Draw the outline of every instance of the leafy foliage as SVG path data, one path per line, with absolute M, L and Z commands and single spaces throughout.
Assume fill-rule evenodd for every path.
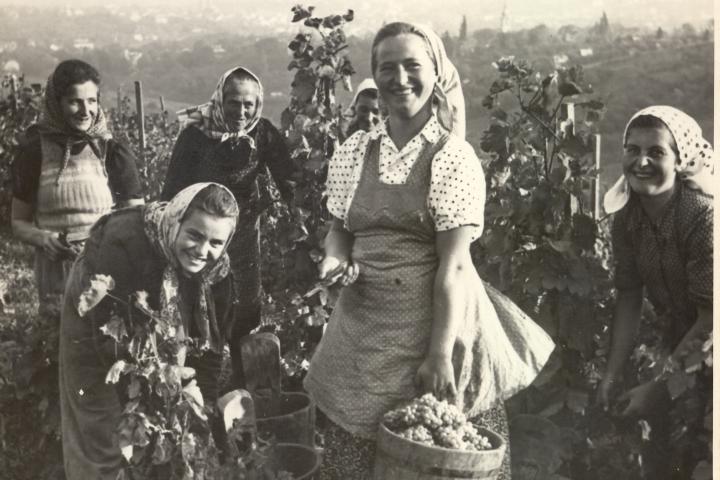
M 492 122 L 482 138 L 482 148 L 492 156 L 486 166 L 488 181 L 485 232 L 474 253 L 477 266 L 492 283 L 499 286 L 552 335 L 557 347 L 548 366 L 532 386 L 511 400 L 511 416 L 517 419 L 511 429 L 513 439 L 514 477 L 531 478 L 539 472 L 591 479 L 646 477 L 642 467 L 642 445 L 649 435 L 647 422 L 618 417 L 598 409 L 591 400 L 607 356 L 613 303 L 608 235 L 605 219 L 594 219 L 592 200 L 588 192 L 597 173 L 593 156 L 596 126 L 606 110 L 604 103 L 591 97 L 581 67 L 566 68 L 544 75 L 534 71 L 528 62 L 505 56 L 494 63 L 498 73 L 483 104 L 491 112 Z M 654 376 L 647 369 L 663 358 L 658 341 L 663 327 L 648 310 L 643 328 L 644 336 L 636 352 L 634 368 L 628 368 L 620 392 Z M 704 362 L 704 355 L 693 355 L 693 367 L 673 372 L 669 386 L 679 394 L 696 383 L 688 374 Z M 702 442 L 706 435 L 684 431 L 685 440 Z M 575 120 L 562 113 L 575 109 Z M 677 413 L 688 409 L 676 403 Z M 695 410 L 696 419 L 708 414 Z
M 478 143 L 491 157 L 484 165 L 488 180 L 485 235 L 473 247 L 473 257 L 484 278 L 502 289 L 551 334 L 559 348 L 534 385 L 510 401 L 514 478 L 561 478 L 606 479 L 643 478 L 640 452 L 650 432 L 646 422 L 623 418 L 594 406 L 592 398 L 608 349 L 608 330 L 613 302 L 606 221 L 594 218 L 588 190 L 596 172 L 593 159 L 595 129 L 607 113 L 620 126 L 628 106 L 616 100 L 611 110 L 592 96 L 585 77 L 592 76 L 578 67 L 540 74 L 530 63 L 507 57 L 496 61 L 494 77 L 471 78 L 468 92 L 483 89 L 489 95 L 468 95 L 470 113 L 480 102 L 493 119 Z M 338 140 L 340 112 L 334 95 L 338 81 L 349 89 L 353 70 L 343 29 L 354 13 L 318 17 L 312 7 L 295 6 L 292 20 L 305 28 L 288 43 L 292 56 L 288 69 L 294 73 L 291 101 L 280 122 L 298 170 L 294 204 L 289 208 L 276 201 L 263 218 L 264 317 L 262 329 L 275 331 L 282 340 L 285 389 L 298 389 L 313 350 L 331 310 L 336 291 L 316 282 L 316 264 L 320 259 L 328 218 L 322 195 L 327 165 Z M 48 478 L 59 461 L 57 383 L 52 364 L 57 357 L 57 319 L 37 313 L 29 249 L 14 250 L 10 241 L 0 243 L 0 383 L 0 466 L 10 479 Z M 115 365 L 108 376 L 125 390 L 131 408 L 121 424 L 124 452 L 136 465 L 167 465 L 176 458 L 176 476 L 217 468 L 197 388 L 184 379 L 189 374 L 166 355 L 163 337 L 171 335 L 156 318 L 139 327 L 120 316 L 111 318 L 102 331 L 122 343 L 133 344 L 135 354 Z M 712 344 L 697 345 L 681 365 L 665 365 L 658 344 L 664 321 L 646 307 L 642 337 L 619 389 L 627 389 L 639 381 L 658 376 L 667 377 L 671 395 L 677 398 L 670 413 L 677 443 L 688 442 L 698 454 L 693 479 L 711 478 L 710 446 L 712 413 L 697 403 L 698 394 L 709 390 Z M 114 137 L 128 140 L 137 155 L 147 200 L 158 198 L 179 124 L 168 121 L 166 112 L 145 116 L 146 148 L 141 150 L 132 101 L 126 97 L 109 114 Z M 10 161 L 20 132 L 37 118 L 39 96 L 19 81 L 21 94 L 15 99 L 0 99 L 0 218 L 9 221 Z M 156 317 L 141 295 L 129 300 L 140 319 Z M 171 402 L 180 428 L 157 415 L 154 405 Z M 262 448 L 240 462 L 245 471 L 266 451 Z M 574 103 L 576 121 L 570 124 L 564 115 L 568 101 Z M 606 66 L 601 71 L 613 73 L 622 66 Z M 265 178 L 263 188 L 275 189 Z M 485 61 L 478 52 L 473 61 Z
M 282 342 L 283 364 L 290 381 L 287 388 L 300 388 L 300 382 L 307 368 L 309 358 L 334 301 L 334 293 L 325 285 L 316 284 L 317 274 L 315 265 L 321 258 L 321 244 L 327 232 L 328 213 L 324 204 L 323 194 L 328 162 L 337 144 L 340 133 L 341 112 L 335 97 L 336 84 L 341 81 L 346 89 L 351 90 L 350 77 L 355 71 L 347 54 L 347 42 L 343 27 L 354 18 L 351 10 L 345 14 L 314 17 L 312 7 L 295 6 L 293 22 L 303 20 L 307 29 L 297 34 L 288 46 L 293 57 L 287 68 L 296 73 L 292 82 L 290 106 L 282 113 L 281 128 L 287 140 L 289 150 L 299 172 L 294 194 L 295 204 L 290 211 L 277 203 L 266 215 L 263 244 L 264 268 L 263 283 L 268 296 L 265 308 L 273 322 L 265 328 L 277 332 Z

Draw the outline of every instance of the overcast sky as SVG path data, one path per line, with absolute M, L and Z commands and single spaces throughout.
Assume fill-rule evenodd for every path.
M 463 14 L 467 15 L 470 30 L 486 27 L 497 28 L 502 10 L 506 6 L 510 29 L 526 28 L 542 23 L 552 27 L 558 27 L 564 24 L 589 25 L 595 23 L 605 10 L 611 23 L 621 23 L 626 26 L 640 26 L 672 28 L 688 22 L 697 26 L 705 24 L 713 15 L 713 0 L 468 0 L 254 0 L 106 0 L 102 3 L 129 6 L 138 5 L 140 10 L 146 6 L 164 6 L 167 12 L 180 8 L 199 8 L 205 5 L 213 5 L 236 13 L 246 9 L 274 16 L 283 15 L 290 16 L 289 8 L 296 3 L 316 6 L 318 15 L 342 12 L 349 8 L 355 9 L 358 21 L 357 27 L 375 30 L 384 21 L 399 19 L 429 23 L 438 31 L 450 30 L 455 31 L 459 26 Z M 64 4 L 83 7 L 98 5 L 97 0 L 0 0 L 0 5 L 16 4 L 39 6 L 60 6 Z

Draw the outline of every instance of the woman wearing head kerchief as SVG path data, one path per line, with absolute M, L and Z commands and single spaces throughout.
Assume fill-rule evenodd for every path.
M 283 137 L 269 120 L 261 117 L 263 104 L 263 89 L 258 77 L 245 68 L 237 67 L 223 73 L 210 102 L 179 113 L 181 119 L 186 119 L 186 126 L 180 134 L 174 147 L 161 198 L 167 201 L 181 189 L 195 182 L 210 181 L 220 183 L 232 191 L 240 207 L 238 232 L 228 250 L 234 275 L 238 306 L 236 312 L 240 321 L 250 326 L 259 325 L 261 309 L 260 294 L 261 285 L 259 233 L 258 215 L 269 205 L 264 203 L 267 196 L 259 180 L 268 175 L 272 176 L 285 202 L 292 202 L 291 178 L 294 171 Z
M 40 302 L 41 313 L 59 312 L 58 299 L 62 295 L 70 266 L 94 222 L 114 206 L 120 207 L 143 203 L 139 177 L 134 156 L 125 144 L 115 141 L 107 128 L 104 114 L 99 104 L 100 75 L 91 65 L 79 60 L 68 60 L 60 63 L 49 78 L 46 87 L 41 120 L 25 133 L 13 164 L 12 226 L 14 234 L 22 241 L 36 247 L 35 270 Z
M 427 391 L 458 404 L 469 417 L 475 417 L 507 438 L 507 420 L 502 400 L 532 382 L 553 348 L 550 338 L 512 303 L 480 280 L 470 257 L 469 244 L 482 233 L 485 184 L 481 164 L 470 145 L 454 132 L 464 123 L 459 79 L 434 33 L 406 23 L 390 23 L 377 32 L 372 49 L 372 71 L 382 99 L 388 110 L 388 119 L 369 132 L 358 131 L 341 146 L 330 163 L 327 183 L 328 207 L 335 218 L 325 242 L 326 256 L 320 265 L 320 277 L 342 282 L 343 288 L 324 335 L 312 359 L 304 384 L 328 419 L 321 478 L 368 478 L 372 469 L 377 431 L 382 414 Z M 501 478 L 509 478 L 507 456 Z
M 376 125 L 380 120 L 380 112 L 377 86 L 372 78 L 367 78 L 358 84 L 355 94 L 345 115 L 349 119 L 347 127 L 345 130 L 343 139 L 349 137 L 358 130 L 368 131 Z
M 131 315 L 135 318 L 144 318 L 142 311 L 118 302 L 114 299 L 129 299 L 134 292 L 147 291 L 149 307 L 176 322 L 177 335 L 194 338 L 205 352 L 199 357 L 189 356 L 185 364 L 195 368 L 197 381 L 207 405 L 213 405 L 217 398 L 223 348 L 226 342 L 235 342 L 248 331 L 234 322 L 231 314 L 233 299 L 229 265 L 226 249 L 235 229 L 239 209 L 231 192 L 219 184 L 203 183 L 185 188 L 169 202 L 155 202 L 141 207 L 124 209 L 104 216 L 93 227 L 84 249 L 71 270 L 63 306 L 60 339 L 60 388 L 63 452 L 67 479 L 115 479 L 123 463 L 116 432 L 122 408 L 115 385 L 105 383 L 105 378 L 110 366 L 123 357 L 123 350 L 111 337 L 103 334 L 100 328 L 116 315 Z M 87 290 L 94 275 L 110 275 L 114 280 L 113 297 L 108 296 L 82 316 L 78 307 L 82 293 Z M 233 359 L 234 369 L 239 364 Z
M 713 270 L 713 180 L 714 162 L 712 145 L 704 139 L 698 123 L 682 111 L 666 106 L 653 106 L 637 112 L 627 125 L 624 135 L 623 175 L 604 197 L 607 213 L 614 213 L 612 232 L 617 300 L 607 370 L 598 388 L 598 400 L 607 407 L 628 356 L 633 348 L 640 323 L 644 288 L 658 316 L 665 319 L 667 327 L 663 341 L 669 357 L 681 363 L 699 337 L 704 340 L 712 330 Z M 670 444 L 668 417 L 669 398 L 663 381 L 651 381 L 625 392 L 618 399 L 629 401 L 621 414 L 647 416 L 653 427 L 652 438 L 656 453 L 648 463 L 655 471 L 651 478 L 691 478 L 683 457 Z

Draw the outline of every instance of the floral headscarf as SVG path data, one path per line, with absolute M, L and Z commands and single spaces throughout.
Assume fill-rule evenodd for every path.
M 44 98 L 42 105 L 41 117 L 38 125 L 40 133 L 57 139 L 64 144 L 63 160 L 56 179 L 56 184 L 69 162 L 71 149 L 74 145 L 88 143 L 98 158 L 103 158 L 103 152 L 102 143 L 113 137 L 108 129 L 104 113 L 100 105 L 90 127 L 87 131 L 79 131 L 68 124 L 64 117 L 55 86 L 53 72 L 48 79 L 46 86 Z
M 675 140 L 679 155 L 677 171 L 679 177 L 689 187 L 710 194 L 714 194 L 714 155 L 712 145 L 703 138 L 701 128 L 695 120 L 685 113 L 673 107 L 667 106 L 652 106 L 636 112 L 626 126 L 623 137 L 623 145 L 626 141 L 630 123 L 638 116 L 645 115 L 656 117 L 666 125 Z M 604 207 L 607 213 L 613 213 L 621 209 L 628 201 L 630 197 L 630 187 L 623 174 L 604 197 Z
M 144 230 L 155 250 L 167 260 L 168 265 L 163 272 L 160 299 L 161 315 L 174 321 L 182 316 L 180 305 L 179 282 L 179 275 L 181 268 L 173 249 L 184 216 L 191 202 L 199 192 L 209 185 L 214 185 L 227 191 L 230 196 L 235 198 L 228 189 L 221 185 L 207 182 L 193 184 L 179 192 L 170 202 L 154 202 L 147 205 L 144 211 Z M 230 266 L 228 255 L 224 250 L 222 255 L 214 264 L 206 266 L 199 274 L 200 289 L 193 312 L 193 319 L 200 333 L 201 349 L 211 349 L 218 353 L 222 352 L 224 340 L 219 330 L 214 310 L 214 303 L 210 300 L 212 296 L 211 287 L 229 274 Z M 191 319 L 182 318 L 185 336 L 189 334 Z M 229 237 L 226 247 L 231 242 Z
M 226 71 L 221 77 L 209 102 L 177 112 L 178 118 L 183 127 L 194 125 L 211 138 L 218 139 L 222 142 L 230 140 L 246 139 L 254 150 L 254 140 L 247 134 L 253 130 L 260 120 L 263 106 L 264 95 L 262 85 L 258 77 L 248 69 L 239 66 Z M 224 96 L 223 91 L 226 81 L 234 73 L 243 73 L 254 79 L 258 87 L 258 95 L 255 113 L 245 129 L 239 131 L 230 128 L 226 122 L 223 107 Z
M 465 138 L 465 107 L 460 78 L 457 70 L 448 57 L 441 38 L 432 30 L 426 26 L 418 24 L 412 24 L 422 35 L 426 41 L 430 55 L 435 64 L 437 77 L 434 89 L 434 95 L 438 103 L 436 114 L 441 125 L 460 138 Z

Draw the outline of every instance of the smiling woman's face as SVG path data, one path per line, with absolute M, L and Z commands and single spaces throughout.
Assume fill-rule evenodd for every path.
M 623 172 L 632 190 L 640 195 L 651 196 L 659 195 L 673 189 L 677 173 L 678 158 L 674 149 L 675 141 L 671 133 L 666 127 L 661 128 L 633 128 L 628 132 L 625 144 L 623 159 Z
M 239 81 L 231 79 L 225 83 L 223 90 L 223 111 L 227 125 L 233 130 L 238 131 L 246 129 L 256 112 L 258 103 L 259 87 L 254 81 L 248 80 Z
M 98 86 L 92 81 L 88 80 L 87 82 L 72 85 L 67 94 L 60 97 L 60 104 L 63 117 L 67 124 L 76 130 L 83 132 L 87 131 L 93 124 L 98 112 Z
M 190 275 L 198 273 L 208 265 L 217 261 L 222 254 L 234 228 L 234 222 L 232 218 L 215 216 L 198 209 L 192 209 L 183 221 L 173 246 L 175 256 L 184 272 Z
M 374 79 L 378 87 L 378 91 L 387 105 L 389 114 L 405 118 L 411 118 L 424 108 L 429 106 L 429 101 L 435 85 L 435 69 L 434 64 L 428 52 L 425 41 L 416 34 L 409 33 L 384 38 L 377 46 L 375 52 L 375 64 Z

